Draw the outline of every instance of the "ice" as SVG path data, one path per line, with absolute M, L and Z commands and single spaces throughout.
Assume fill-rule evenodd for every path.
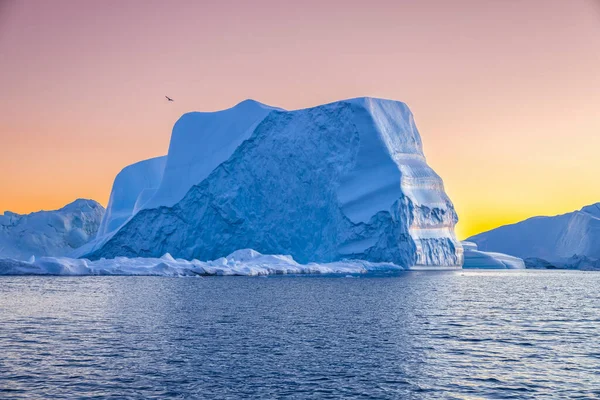
M 157 190 L 143 208 L 155 208 L 161 206 L 172 206 L 182 199 L 191 187 L 199 183 L 209 175 L 218 165 L 227 160 L 244 140 L 248 139 L 258 124 L 272 111 L 277 109 L 252 100 L 246 100 L 229 109 L 216 112 L 191 112 L 185 114 L 174 124 L 163 177 Z
M 531 218 L 515 224 L 503 226 L 477 235 L 467 239 L 478 244 L 480 250 L 500 252 L 523 258 L 537 258 L 554 262 L 563 262 L 574 255 L 596 259 L 600 259 L 600 203 L 584 207 L 580 210 L 561 215 L 549 217 L 544 216 Z
M 464 260 L 463 269 L 524 269 L 525 267 L 523 260 L 519 258 L 506 255 L 507 254 L 489 252 L 475 251 L 464 251 Z
M 465 250 L 464 257 L 465 255 L 465 261 L 463 265 L 463 269 L 525 269 L 525 264 L 522 259 L 505 254 L 473 250 Z
M 296 111 L 277 110 L 252 101 L 244 102 L 232 109 L 214 113 L 192 113 L 184 115 L 175 125 L 161 186 L 148 203 L 111 237 L 86 249 L 84 256 L 92 259 L 120 257 L 157 257 L 167 252 L 181 259 L 216 259 L 241 248 L 253 248 L 265 254 L 290 254 L 301 263 L 329 263 L 347 258 L 394 263 L 403 267 L 419 269 L 460 268 L 463 260 L 462 246 L 453 233 L 457 219 L 452 203 L 444 191 L 442 180 L 426 163 L 419 134 L 411 112 L 404 103 L 390 100 L 359 98 Z
M 463 241 L 462 243 L 464 251 L 464 260 L 463 269 L 525 269 L 525 264 L 522 259 L 505 254 L 493 252 L 484 252 L 478 250 L 477 244 L 467 241 Z
M 114 181 L 105 215 L 102 220 L 97 235 L 100 237 L 108 234 L 116 230 L 143 207 L 143 206 L 155 192 L 161 181 L 166 161 L 166 156 L 141 161 L 126 167 L 116 176 Z
M 551 262 L 538 258 L 528 258 L 524 260 L 527 268 L 538 269 L 574 269 L 588 271 L 600 271 L 600 260 L 598 259 L 592 258 L 585 256 L 574 255 L 568 258 Z
M 467 241 L 462 241 L 461 243 L 464 251 L 474 251 L 478 250 L 478 247 L 476 243 Z
M 290 255 L 264 255 L 250 249 L 243 249 L 213 261 L 204 262 L 197 260 L 174 259 L 170 254 L 166 254 L 159 258 L 131 258 L 119 257 L 112 259 L 102 259 L 94 261 L 64 257 L 43 257 L 26 261 L 20 261 L 9 259 L 0 259 L 0 275 L 138 275 L 175 276 L 230 276 L 234 275 L 251 276 L 260 276 L 290 274 L 359 274 L 403 271 L 401 267 L 388 263 L 375 263 L 358 260 L 341 261 L 330 263 L 317 263 L 299 264 Z
M 21 260 L 26 260 L 33 256 L 59 256 L 68 254 L 86 243 L 95 236 L 100 224 L 101 219 L 105 211 L 101 205 L 92 200 L 79 199 L 58 210 L 50 211 L 41 211 L 25 215 L 7 212 L 0 216 L 0 258 L 11 258 Z

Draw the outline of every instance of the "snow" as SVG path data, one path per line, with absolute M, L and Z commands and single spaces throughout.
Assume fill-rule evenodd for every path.
M 143 208 L 155 208 L 161 206 L 172 206 L 184 197 L 190 188 L 205 179 L 218 165 L 227 160 L 244 140 L 248 139 L 256 127 L 274 108 L 252 100 L 246 100 L 229 109 L 216 112 L 191 112 L 185 114 L 175 123 L 172 134 L 164 172 L 162 179 L 156 191 Z
M 520 258 L 501 253 L 479 251 L 476 243 L 467 241 L 463 241 L 462 244 L 464 251 L 464 260 L 463 269 L 525 269 L 526 267 L 524 261 Z
M 401 267 L 387 263 L 374 263 L 357 260 L 341 261 L 330 263 L 317 263 L 299 264 L 290 255 L 264 255 L 250 249 L 243 249 L 221 258 L 206 262 L 195 260 L 174 259 L 171 255 L 166 254 L 159 258 L 131 258 L 119 257 L 112 259 L 102 259 L 94 261 L 64 257 L 45 257 L 24 261 L 20 261 L 9 259 L 0 259 L 0 275 L 144 275 L 167 276 L 230 276 L 234 275 L 249 276 L 259 276 L 289 274 L 363 274 L 371 272 L 386 272 L 403 271 Z
M 267 254 L 290 254 L 300 262 L 328 263 L 348 258 L 393 263 L 408 268 L 461 268 L 463 249 L 453 233 L 458 219 L 440 178 L 426 163 L 419 134 L 411 112 L 404 103 L 390 100 L 359 98 L 296 111 L 276 110 L 250 100 L 223 112 L 185 114 L 175 125 L 162 182 L 154 197 L 113 236 L 91 249 L 85 256 L 92 259 L 119 257 L 157 257 L 167 252 L 183 259 L 215 259 L 241 248 L 253 248 Z
M 547 260 L 552 263 L 561 261 L 562 262 L 574 255 L 582 256 L 596 259 L 600 259 L 600 204 L 594 204 L 573 212 L 561 215 L 549 217 L 534 217 L 518 223 L 504 226 L 479 234 L 467 239 L 478 244 L 480 250 L 500 252 L 523 258 L 536 258 Z
M 464 251 L 474 251 L 478 250 L 478 247 L 476 243 L 467 241 L 462 241 L 461 243 Z
M 111 192 L 108 205 L 97 234 L 99 238 L 116 230 L 143 207 L 143 206 L 157 189 L 161 181 L 166 161 L 166 156 L 141 161 L 125 167 L 115 178 Z
M 525 269 L 525 264 L 523 260 L 519 258 L 500 253 L 476 251 L 469 250 L 464 252 L 464 260 L 463 269 Z
M 92 200 L 79 199 L 58 210 L 50 211 L 41 211 L 25 215 L 7 212 L 0 216 L 0 258 L 11 258 L 21 260 L 25 260 L 33 256 L 59 256 L 68 254 L 77 248 L 83 245 L 96 235 L 100 222 L 105 210 L 101 205 Z

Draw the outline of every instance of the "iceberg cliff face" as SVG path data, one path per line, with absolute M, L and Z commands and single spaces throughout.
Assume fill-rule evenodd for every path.
M 159 257 L 165 253 L 187 259 L 215 259 L 241 248 L 253 248 L 264 254 L 289 254 L 302 263 L 312 261 L 327 262 L 348 258 L 363 259 L 376 262 L 392 262 L 402 267 L 419 268 L 459 268 L 462 264 L 462 247 L 453 233 L 457 218 L 452 204 L 444 191 L 442 180 L 426 163 L 419 134 L 410 111 L 404 103 L 386 100 L 361 98 L 290 112 L 272 110 L 258 123 L 242 135 L 233 135 L 239 143 L 223 163 L 212 161 L 197 178 L 183 177 L 186 182 L 198 180 L 180 200 L 172 205 L 141 210 L 103 245 L 86 256 L 92 259 L 125 256 Z M 186 149 L 185 158 L 203 143 L 222 139 L 213 137 L 209 128 L 202 132 L 203 139 L 180 147 Z M 163 182 L 165 182 L 171 158 L 177 159 L 173 138 Z M 212 129 L 221 132 L 217 123 Z
M 126 167 L 116 176 L 113 185 L 107 208 L 97 233 L 98 237 L 106 235 L 116 230 L 139 210 L 153 196 L 161 181 L 165 167 L 166 157 L 164 156 L 141 161 Z
M 95 236 L 105 210 L 101 205 L 92 200 L 79 199 L 56 211 L 42 211 L 24 215 L 8 212 L 0 215 L 0 258 L 9 258 L 24 260 L 31 257 L 48 256 L 63 256 L 86 243 Z
M 169 149 L 164 168 L 164 173 L 156 191 L 143 206 L 143 208 L 155 208 L 161 206 L 172 206 L 182 199 L 189 189 L 203 180 L 221 163 L 227 160 L 244 140 L 248 139 L 256 127 L 274 108 L 252 100 L 247 100 L 229 109 L 216 112 L 193 112 L 184 114 L 176 123 L 173 129 Z
M 523 258 L 538 258 L 553 262 L 567 259 L 575 255 L 589 257 L 595 259 L 600 258 L 600 202 L 567 214 L 549 217 L 534 217 L 518 223 L 504 226 L 474 236 L 467 240 L 477 243 L 481 250 L 500 252 Z
M 476 243 L 464 241 L 462 243 L 464 251 L 464 260 L 463 269 L 524 269 L 526 268 L 524 260 L 506 254 L 493 252 L 484 252 L 479 250 Z
M 320 263 L 299 264 L 290 255 L 263 255 L 251 249 L 241 249 L 225 257 L 210 261 L 175 259 L 167 253 L 159 258 L 134 258 L 118 257 L 114 259 L 103 259 L 94 261 L 61 257 L 43 257 L 28 261 L 22 261 L 0 258 L 0 275 L 64 275 L 69 276 L 80 275 L 128 275 L 173 276 L 229 276 L 233 275 L 244 276 L 256 276 L 294 274 L 352 274 L 383 273 L 387 274 L 404 270 L 396 265 L 385 263 L 374 263 L 360 260 L 342 261 L 330 263 Z
M 164 156 L 142 161 L 125 167 L 115 178 L 106 214 L 102 222 L 96 238 L 69 254 L 73 257 L 80 257 L 95 252 L 107 242 L 121 226 L 142 209 L 174 205 L 195 185 L 200 182 L 221 163 L 227 160 L 239 145 L 250 136 L 257 125 L 271 111 L 277 109 L 252 100 L 246 100 L 229 109 L 216 112 L 193 112 L 184 114 L 176 123 L 173 129 L 168 154 Z

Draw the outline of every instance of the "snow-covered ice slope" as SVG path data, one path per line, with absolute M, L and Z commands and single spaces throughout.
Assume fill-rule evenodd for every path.
M 141 161 L 124 168 L 115 178 L 111 192 L 108 205 L 97 234 L 99 238 L 116 230 L 139 210 L 154 194 L 160 183 L 162 178 L 166 160 L 166 156 Z
M 241 248 L 253 248 L 267 254 L 290 254 L 300 262 L 329 262 L 347 258 L 394 263 L 402 267 L 421 268 L 461 268 L 463 249 L 453 233 L 457 218 L 452 204 L 444 190 L 442 180 L 426 163 L 419 134 L 410 111 L 404 103 L 389 100 L 359 98 L 291 112 L 272 110 L 246 137 L 226 160 L 217 166 L 213 159 L 195 179 L 199 181 L 172 207 L 148 208 L 139 212 L 100 248 L 86 255 L 92 259 L 126 256 L 157 257 L 165 253 L 187 259 L 216 259 Z M 221 125 L 215 122 L 214 128 L 204 130 L 202 144 L 211 148 L 213 139 L 223 146 Z M 177 146 L 186 149 L 182 157 L 187 159 L 200 142 L 190 141 Z M 167 180 L 168 165 L 177 155 L 173 138 L 162 183 Z M 185 171 L 196 170 L 187 161 Z
M 175 124 L 172 133 L 169 149 L 167 156 L 142 161 L 124 168 L 115 179 L 106 215 L 96 238 L 68 255 L 77 258 L 96 251 L 103 246 L 126 221 L 142 209 L 164 206 L 171 206 L 179 201 L 191 187 L 201 182 L 218 165 L 229 158 L 235 149 L 252 134 L 254 129 L 266 116 L 271 110 L 280 110 L 252 100 L 246 100 L 229 109 L 215 112 L 192 112 L 184 114 Z
M 96 235 L 100 222 L 105 210 L 101 205 L 92 200 L 79 199 L 58 210 L 52 211 L 42 211 L 24 215 L 8 212 L 0 215 L 0 258 L 28 259 L 32 256 L 60 256 L 68 254 L 74 249 L 83 245 Z
M 479 234 L 467 239 L 478 244 L 480 250 L 500 252 L 523 258 L 539 258 L 550 261 L 564 260 L 574 255 L 590 257 L 596 259 L 600 258 L 600 202 L 567 214 L 549 217 L 534 217 L 518 223 L 504 226 Z
M 464 251 L 464 260 L 463 269 L 525 269 L 525 264 L 522 259 L 501 253 L 479 251 L 477 245 L 472 242 L 463 241 L 462 243 Z
M 172 206 L 184 197 L 190 188 L 203 180 L 221 163 L 227 160 L 239 145 L 250 136 L 255 128 L 274 108 L 252 100 L 246 100 L 229 109 L 216 112 L 192 112 L 184 114 L 175 124 L 172 133 L 164 174 L 158 188 L 142 208 L 155 208 L 161 206 Z
M 240 275 L 247 276 L 293 274 L 362 274 L 370 272 L 390 272 L 403 270 L 398 266 L 387 263 L 373 263 L 366 261 L 354 260 L 329 263 L 320 263 L 299 264 L 290 255 L 263 255 L 253 250 L 243 249 L 213 261 L 204 262 L 196 260 L 189 261 L 181 259 L 175 259 L 168 254 L 158 258 L 130 258 L 120 257 L 113 259 L 103 259 L 95 261 L 62 257 L 44 257 L 28 261 L 20 261 L 9 259 L 0 259 L 0 275 L 138 275 L 181 276 Z

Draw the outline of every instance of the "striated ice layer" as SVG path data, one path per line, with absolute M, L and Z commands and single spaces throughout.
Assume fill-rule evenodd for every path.
M 404 103 L 389 100 L 359 98 L 291 112 L 272 110 L 223 163 L 203 169 L 205 175 L 178 202 L 169 207 L 147 208 L 139 212 L 103 245 L 85 256 L 93 259 L 123 256 L 136 257 L 157 257 L 166 252 L 185 259 L 216 259 L 241 248 L 253 248 L 268 254 L 290 254 L 300 262 L 330 262 L 346 259 L 361 259 L 377 262 L 391 262 L 404 268 L 460 268 L 463 260 L 462 248 L 454 233 L 457 216 L 440 178 L 426 163 L 419 134 L 410 111 Z M 169 163 L 178 156 L 173 150 L 173 138 L 163 182 L 165 182 Z M 207 131 L 203 142 L 222 141 L 220 134 L 214 137 Z M 192 153 L 199 144 L 191 142 L 185 148 Z
M 253 250 L 243 249 L 213 261 L 207 261 L 175 259 L 170 255 L 166 254 L 159 258 L 131 258 L 119 257 L 112 259 L 103 259 L 95 261 L 62 257 L 44 257 L 28 261 L 20 261 L 9 259 L 0 259 L 0 275 L 128 275 L 173 276 L 229 276 L 234 275 L 255 276 L 291 274 L 363 274 L 371 272 L 384 272 L 403 271 L 401 267 L 387 263 L 375 263 L 358 260 L 341 261 L 329 263 L 317 263 L 299 264 L 290 255 L 263 255 Z
M 105 211 L 101 205 L 92 200 L 79 199 L 58 210 L 50 211 L 40 211 L 24 215 L 8 212 L 0 215 L 0 258 L 28 259 L 32 256 L 61 256 L 66 255 L 85 244 L 96 235 L 100 222 Z

